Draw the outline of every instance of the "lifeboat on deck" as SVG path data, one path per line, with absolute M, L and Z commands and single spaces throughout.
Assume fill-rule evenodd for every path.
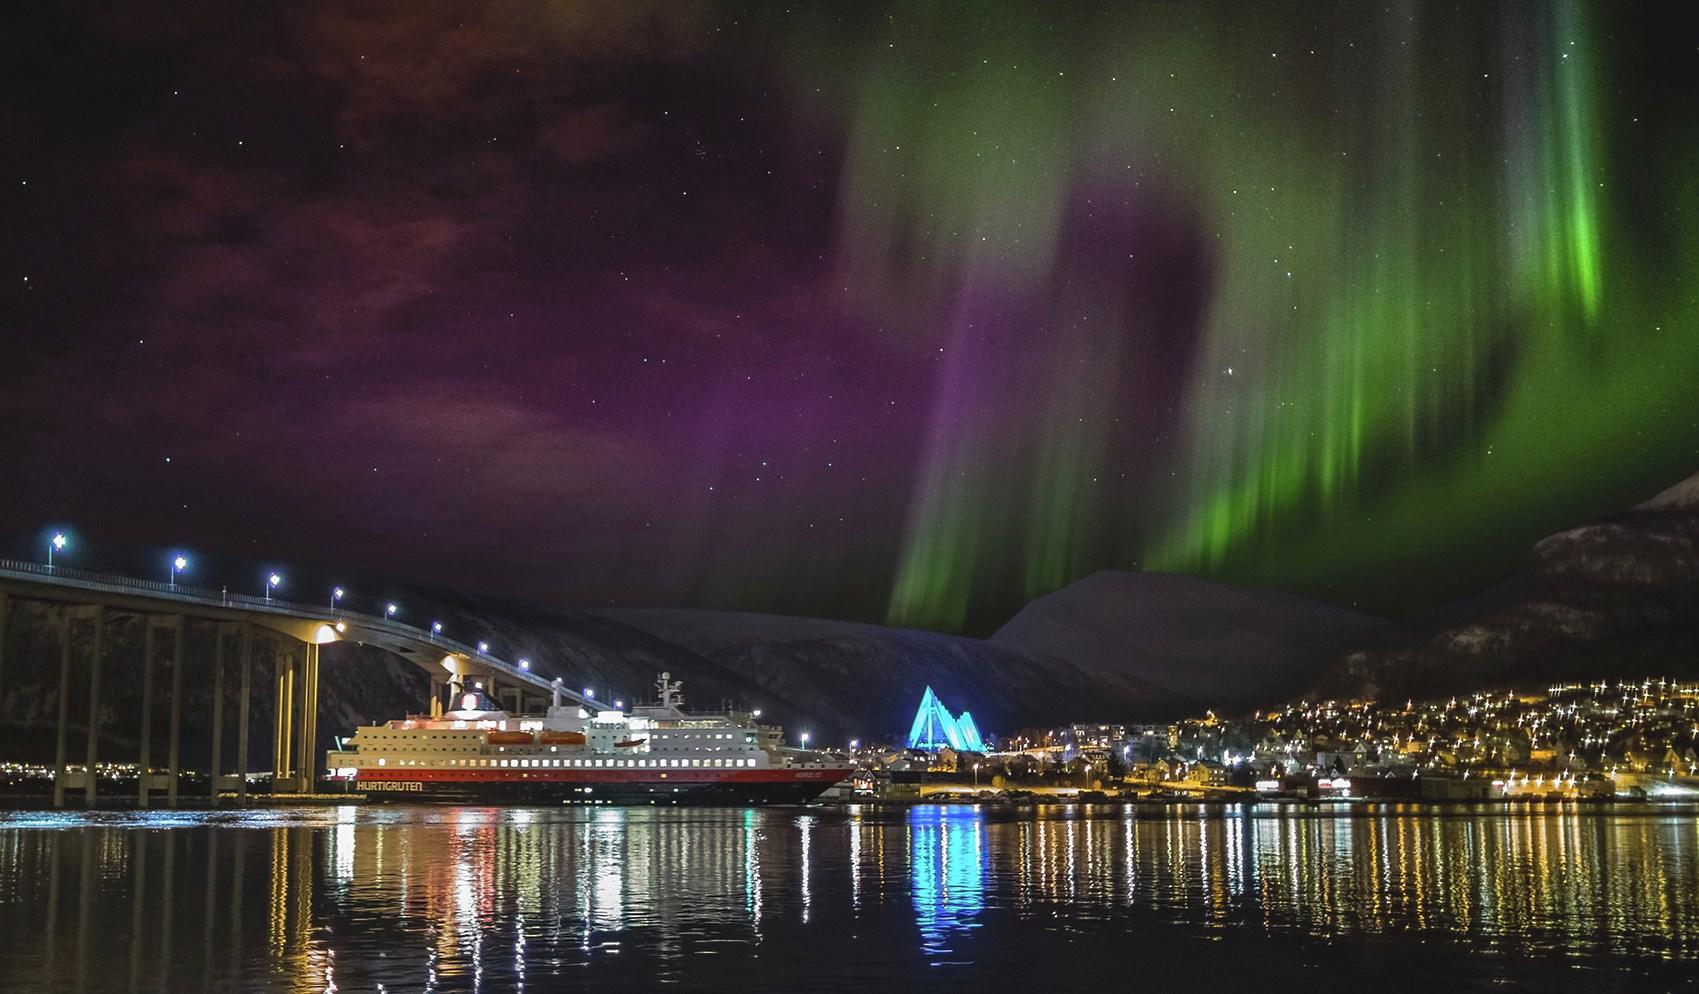
M 534 736 L 531 732 L 508 731 L 490 731 L 488 735 L 488 743 L 494 745 L 532 745 L 536 741 Z
M 648 739 L 640 738 L 631 738 L 614 743 L 617 748 L 635 748 L 644 745 Z
M 585 735 L 579 732 L 563 731 L 543 731 L 539 737 L 540 743 L 546 745 L 583 745 L 586 741 Z

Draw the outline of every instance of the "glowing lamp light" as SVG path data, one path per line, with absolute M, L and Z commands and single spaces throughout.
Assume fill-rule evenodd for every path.
M 394 617 L 398 610 L 398 606 L 393 602 L 387 604 L 385 610 L 386 615 L 390 617 Z
M 63 551 L 69 541 L 63 532 L 56 532 L 51 539 L 47 551 L 47 564 L 50 568 L 53 564 L 53 556 L 56 551 Z
M 177 555 L 172 561 L 172 568 L 170 576 L 171 584 L 174 588 L 178 573 L 187 569 L 188 561 L 184 555 Z
M 859 748 L 859 739 L 852 739 L 849 744 L 850 749 L 854 750 Z
M 752 717 L 756 718 L 760 717 L 762 713 L 761 709 L 754 709 L 752 712 Z
M 442 624 L 437 621 L 433 621 L 431 627 L 432 635 L 440 635 L 442 628 Z
M 623 700 L 617 700 L 613 703 L 616 710 L 623 710 Z
M 810 736 L 808 732 L 803 732 L 800 736 L 801 745 L 806 748 Z
M 339 586 L 335 586 L 331 593 L 331 605 L 334 610 L 338 603 L 345 595 L 345 589 Z
M 522 658 L 517 662 L 520 669 L 529 671 L 530 667 L 530 661 L 526 658 Z
M 478 644 L 478 651 L 481 653 L 487 653 L 489 648 L 487 641 L 480 641 Z
M 588 699 L 594 699 L 594 693 L 592 688 L 587 687 L 583 689 L 583 696 Z

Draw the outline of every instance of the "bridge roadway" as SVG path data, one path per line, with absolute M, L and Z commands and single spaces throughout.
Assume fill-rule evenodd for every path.
M 233 789 L 239 801 L 246 800 L 252 658 L 258 629 L 302 643 L 300 658 L 278 651 L 274 640 L 273 792 L 310 791 L 315 782 L 319 647 L 345 640 L 379 647 L 418 665 L 430 675 L 432 715 L 441 712 L 444 693 L 467 680 L 483 680 L 486 691 L 504 699 L 511 695 L 515 711 L 524 711 L 528 691 L 543 696 L 559 693 L 566 701 L 596 707 L 590 700 L 524 668 L 456 640 L 384 616 L 78 570 L 0 558 L 0 691 L 4 687 L 6 632 L 12 600 L 25 600 L 65 605 L 58 632 L 61 651 L 54 790 L 55 806 L 63 806 L 67 788 L 82 787 L 87 807 L 96 804 L 100 683 L 107 611 L 139 615 L 145 622 L 138 806 L 147 807 L 151 790 L 165 790 L 169 807 L 178 805 L 183 659 L 190 625 L 212 626 L 214 633 L 210 794 L 215 802 L 223 788 Z M 86 755 L 83 773 L 67 769 L 67 742 L 72 664 L 72 624 L 85 620 L 92 622 Z M 150 770 L 156 635 L 162 633 L 172 638 L 168 773 L 157 775 Z M 226 644 L 232 635 L 238 639 L 238 758 L 234 775 L 224 775 L 221 762 Z

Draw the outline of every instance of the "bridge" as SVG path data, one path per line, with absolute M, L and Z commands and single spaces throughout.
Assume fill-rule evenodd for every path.
M 114 661 L 104 659 L 109 614 L 138 615 L 143 621 L 141 721 L 136 804 L 147 807 L 153 791 L 164 791 L 168 807 L 179 803 L 184 657 L 191 630 L 211 631 L 214 647 L 209 794 L 215 804 L 222 790 L 233 790 L 239 802 L 247 801 L 250 722 L 256 650 L 272 652 L 258 663 L 274 695 L 271 776 L 273 793 L 310 792 L 315 781 L 320 646 L 344 640 L 378 647 L 416 664 L 430 675 L 430 714 L 440 715 L 446 692 L 457 692 L 469 679 L 481 682 L 486 693 L 522 712 L 529 701 L 557 694 L 575 704 L 598 706 L 584 696 L 478 647 L 388 617 L 328 607 L 97 573 L 32 562 L 0 559 L 0 688 L 4 682 L 7 625 L 16 601 L 42 602 L 62 607 L 57 633 L 60 652 L 54 775 L 54 804 L 64 807 L 68 790 L 81 789 L 86 807 L 96 805 L 101 672 Z M 83 771 L 67 766 L 74 627 L 79 624 L 93 629 L 88 656 L 88 723 Z M 167 773 L 153 773 L 153 715 L 159 700 L 154 678 L 158 639 L 170 639 L 169 714 Z M 237 756 L 232 773 L 223 772 L 224 682 L 233 665 L 237 682 Z M 281 650 L 278 639 L 300 644 L 300 652 Z

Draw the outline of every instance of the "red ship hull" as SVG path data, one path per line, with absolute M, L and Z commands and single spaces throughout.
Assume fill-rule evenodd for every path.
M 628 803 L 736 805 L 802 803 L 815 799 L 827 789 L 848 777 L 850 770 L 829 768 L 720 770 L 694 769 L 469 769 L 405 768 L 360 770 L 349 787 L 375 801 L 457 803 Z

